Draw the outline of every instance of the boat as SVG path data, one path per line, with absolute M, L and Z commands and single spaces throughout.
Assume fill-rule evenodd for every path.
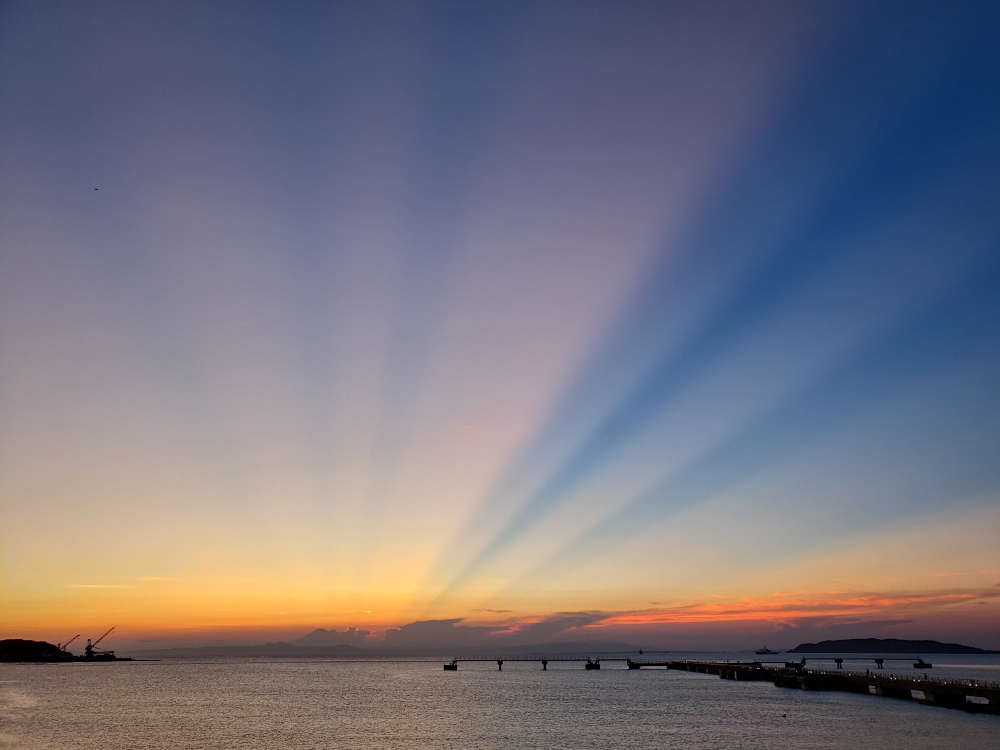
M 456 658 L 450 662 L 444 664 L 442 668 L 446 671 L 458 671 L 458 659 Z
M 771 650 L 765 646 L 761 649 L 755 651 L 756 654 L 761 655 L 771 655 L 779 653 L 779 652 Z
M 588 657 L 585 665 L 585 669 L 590 670 L 600 670 L 600 659 L 598 658 L 593 661 Z

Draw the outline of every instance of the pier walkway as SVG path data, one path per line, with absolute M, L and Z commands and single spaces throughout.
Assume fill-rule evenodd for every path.
M 624 661 L 628 669 L 660 668 L 715 675 L 726 680 L 771 682 L 778 687 L 807 690 L 846 692 L 914 701 L 926 705 L 957 709 L 977 713 L 1000 714 L 1000 683 L 975 680 L 944 679 L 898 675 L 881 671 L 815 670 L 806 668 L 806 659 L 777 666 L 769 662 L 725 662 L 682 660 L 633 660 L 631 656 L 603 655 L 596 659 L 574 656 L 457 657 L 443 666 L 446 671 L 457 671 L 459 662 L 495 662 L 501 671 L 504 662 L 537 662 L 545 671 L 549 662 L 584 662 L 584 669 L 600 669 L 600 662 Z M 869 657 L 866 661 L 877 662 L 880 668 L 883 660 Z M 839 668 L 844 659 L 836 659 Z
M 552 657 L 528 655 L 530 656 L 516 656 L 510 657 L 506 656 L 488 657 L 481 656 L 457 657 L 443 666 L 446 671 L 457 671 L 458 662 L 495 662 L 498 666 L 498 670 L 502 670 L 504 662 L 534 662 L 542 664 L 542 670 L 546 670 L 549 662 L 583 662 L 586 669 L 600 669 L 600 661 L 628 661 L 628 656 L 608 656 L 602 655 L 594 659 L 578 656 L 566 656 Z
M 978 713 L 1000 714 L 1000 683 L 975 680 L 963 680 L 905 676 L 868 671 L 824 670 L 805 669 L 804 661 L 777 668 L 756 662 L 742 663 L 678 661 L 635 664 L 634 669 L 643 666 L 663 666 L 673 669 L 717 675 L 723 679 L 746 681 L 769 681 L 779 687 L 809 690 L 840 691 L 916 701 L 922 704 L 963 710 Z

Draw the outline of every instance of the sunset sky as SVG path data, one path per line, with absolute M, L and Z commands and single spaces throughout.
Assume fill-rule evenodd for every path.
M 317 627 L 383 632 L 422 619 L 504 641 L 613 640 L 677 648 L 783 647 L 826 637 L 919 637 L 1000 649 L 1000 3 L 782 2 L 351 3 L 15 2 L 0 3 L 0 636 L 60 640 L 117 626 L 115 646 L 292 640 Z

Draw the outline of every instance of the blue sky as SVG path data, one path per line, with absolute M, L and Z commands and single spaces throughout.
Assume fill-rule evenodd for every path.
M 508 633 L 547 622 L 553 639 L 640 628 L 656 637 L 753 642 L 767 632 L 831 626 L 856 633 L 962 637 L 996 645 L 997 550 L 1000 425 L 1000 12 L 990 3 L 787 3 L 297 4 L 12 4 L 0 15 L 0 314 L 0 496 L 4 630 L 41 633 L 112 611 L 131 633 L 296 632 L 315 626 L 381 631 L 416 620 L 444 618 Z M 690 631 L 670 630 L 689 611 L 701 613 Z

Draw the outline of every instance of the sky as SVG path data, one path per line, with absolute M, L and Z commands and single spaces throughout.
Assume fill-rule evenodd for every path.
M 1000 649 L 1000 6 L 993 2 L 781 2 L 363 3 L 3 2 L 0 11 L 0 636 L 62 640 L 116 626 L 114 646 L 288 641 L 322 627 L 347 644 L 532 643 L 602 639 L 682 650 L 788 646 L 829 637 L 929 637 Z

